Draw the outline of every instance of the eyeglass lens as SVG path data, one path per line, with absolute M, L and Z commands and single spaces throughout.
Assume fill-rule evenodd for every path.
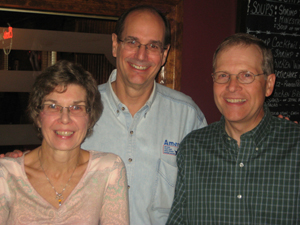
M 43 112 L 49 115 L 56 115 L 62 113 L 63 109 L 66 108 L 68 109 L 68 113 L 71 115 L 76 116 L 82 116 L 86 115 L 87 109 L 86 111 L 86 106 L 82 105 L 72 105 L 67 107 L 63 107 L 59 105 L 55 104 L 43 104 Z
M 214 81 L 218 83 L 227 83 L 232 75 L 235 75 L 237 79 L 240 83 L 250 83 L 254 81 L 255 76 L 261 75 L 262 74 L 255 75 L 252 73 L 248 71 L 244 71 L 237 74 L 231 74 L 224 72 L 220 71 L 213 74 Z
M 123 42 L 126 50 L 133 51 L 137 51 L 142 45 L 145 46 L 146 49 L 149 54 L 160 54 L 162 51 L 162 46 L 158 43 L 155 42 L 146 44 L 142 44 L 138 41 L 133 39 L 125 39 L 123 40 L 125 41 L 119 40 Z

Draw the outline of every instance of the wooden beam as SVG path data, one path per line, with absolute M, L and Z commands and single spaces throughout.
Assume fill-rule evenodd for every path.
M 30 92 L 34 82 L 35 78 L 40 72 L 26 71 L 17 71 L 9 70 L 11 71 L 0 70 L 0 88 L 1 92 Z
M 146 4 L 151 5 L 157 8 L 163 12 L 163 13 L 167 14 L 171 11 L 172 7 L 176 6 L 181 0 L 163 0 L 165 1 L 157 0 L 103 0 L 99 1 L 79 0 L 62 0 L 64 1 L 56 0 L 43 0 L 39 1 L 33 0 L 0 0 L 0 7 L 12 8 L 19 9 L 19 8 L 31 10 L 39 10 L 46 11 L 74 13 L 87 14 L 101 15 L 108 16 L 119 16 L 127 9 L 136 5 Z
M 112 55 L 112 43 L 110 34 L 97 34 L 91 33 L 71 32 L 57 31 L 39 30 L 25 29 L 13 28 L 13 40 L 12 49 L 17 50 L 47 51 L 68 52 L 80 53 L 93 54 L 104 54 L 111 64 L 115 66 L 115 59 Z M 10 39 L 4 41 L 4 43 L 0 42 L 0 48 L 7 47 L 10 43 Z M 0 27 L 0 30 L 6 29 L 8 28 Z

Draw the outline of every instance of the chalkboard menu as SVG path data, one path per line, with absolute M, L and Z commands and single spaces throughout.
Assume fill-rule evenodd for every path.
M 300 121 L 300 0 L 250 0 L 248 6 L 246 24 L 247 33 L 251 34 L 263 40 L 272 50 L 274 58 L 274 65 L 276 77 L 276 82 L 274 92 L 266 101 L 273 115 L 277 115 L 281 114 L 290 117 L 291 120 L 296 121 Z

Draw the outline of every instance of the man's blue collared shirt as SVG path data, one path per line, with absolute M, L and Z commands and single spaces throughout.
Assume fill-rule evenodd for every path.
M 177 150 L 182 139 L 191 131 L 207 125 L 204 115 L 193 101 L 187 96 L 179 92 L 155 83 L 151 96 L 144 106 L 132 117 L 126 106 L 117 97 L 112 89 L 111 84 L 116 78 L 116 70 L 114 70 L 111 75 L 107 83 L 99 86 L 99 90 L 101 94 L 104 110 L 100 119 L 95 125 L 93 135 L 85 141 L 82 146 L 84 149 L 95 150 L 106 152 L 112 152 L 120 156 L 126 165 L 129 190 L 130 220 L 132 225 L 153 224 L 157 225 L 166 223 L 173 199 L 177 173 L 176 156 Z

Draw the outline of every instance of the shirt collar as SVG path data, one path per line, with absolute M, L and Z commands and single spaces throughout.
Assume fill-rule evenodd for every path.
M 241 138 L 243 137 L 252 136 L 253 141 L 254 141 L 257 146 L 261 144 L 265 139 L 265 136 L 272 130 L 271 125 L 271 118 L 272 116 L 269 109 L 266 104 L 265 102 L 263 107 L 264 109 L 264 115 L 262 119 L 258 125 L 253 129 L 245 133 L 241 136 Z M 227 141 L 232 139 L 227 133 L 225 130 L 225 120 L 224 116 L 222 116 L 220 122 L 220 134 L 225 142 L 226 143 Z
M 108 85 L 107 89 L 108 97 L 110 101 L 115 113 L 118 115 L 120 111 L 124 107 L 126 107 L 118 98 L 114 92 L 112 87 L 111 83 L 115 81 L 117 76 L 117 69 L 114 69 L 111 74 L 107 83 Z M 140 110 L 146 109 L 145 110 L 145 112 L 144 117 L 146 114 L 150 109 L 156 97 L 157 93 L 157 85 L 155 81 L 154 80 L 154 84 L 152 92 L 149 98 L 145 104 Z
M 253 140 L 257 146 L 261 144 L 265 139 L 266 135 L 272 130 L 271 125 L 271 120 L 272 116 L 269 109 L 266 104 L 265 102 L 263 107 L 264 109 L 264 115 L 262 119 L 258 125 L 255 128 L 248 132 L 242 135 L 242 136 L 251 135 L 253 139 Z

